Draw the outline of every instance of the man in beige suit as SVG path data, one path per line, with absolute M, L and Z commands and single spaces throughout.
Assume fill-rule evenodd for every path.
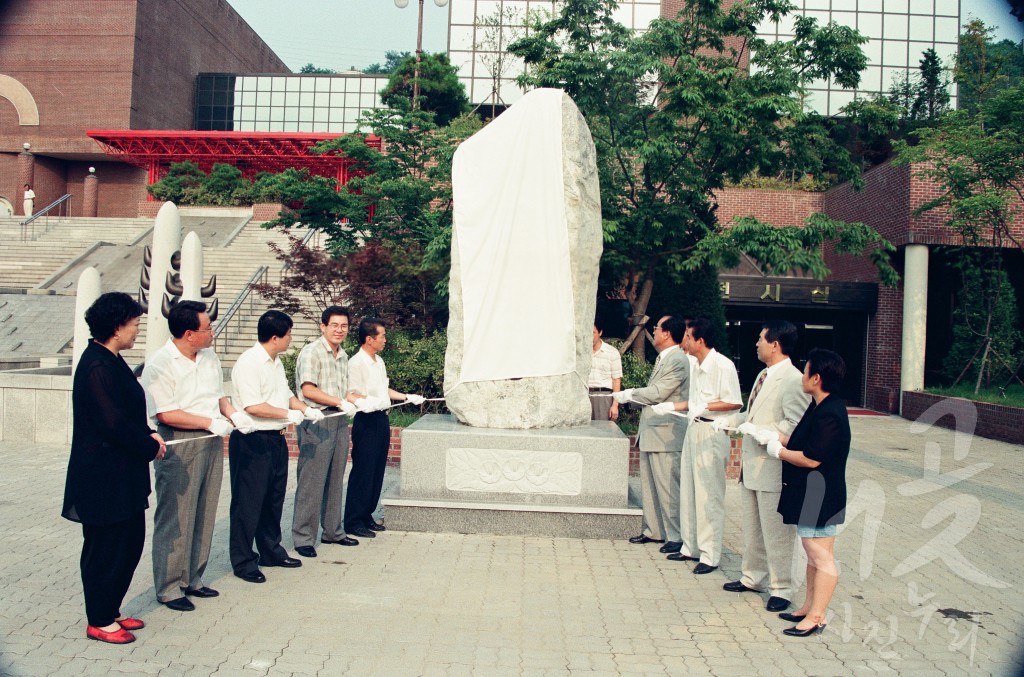
M 793 365 L 789 357 L 797 341 L 797 327 L 786 321 L 773 320 L 765 323 L 756 345 L 758 359 L 766 365 L 755 381 L 745 413 L 737 413 L 727 421 L 719 419 L 717 426 L 740 424 L 739 431 L 744 433 L 740 481 L 744 543 L 741 579 L 727 583 L 722 587 L 731 592 L 768 591 L 770 596 L 765 609 L 771 612 L 780 612 L 788 608 L 793 592 L 793 556 L 796 540 L 795 527 L 784 524 L 777 510 L 781 488 L 781 462 L 767 454 L 765 444 L 771 439 L 778 439 L 778 433 L 788 436 L 804 414 L 810 399 L 801 388 L 801 371 Z
M 666 553 L 678 552 L 681 545 L 679 521 L 679 491 L 681 450 L 688 422 L 682 417 L 657 413 L 652 406 L 645 406 L 642 411 L 638 431 L 638 439 L 643 515 L 643 532 L 629 539 L 634 544 L 666 541 L 660 551 Z M 647 386 L 613 393 L 613 397 L 620 403 L 630 401 L 645 405 L 684 401 L 689 395 L 690 362 L 679 346 L 686 329 L 684 319 L 666 315 L 660 319 L 653 332 L 655 348 L 660 352 Z

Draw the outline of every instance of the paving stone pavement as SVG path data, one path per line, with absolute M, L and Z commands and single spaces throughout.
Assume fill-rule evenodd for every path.
M 172 612 L 154 601 L 149 544 L 122 610 L 147 622 L 136 643 L 120 647 L 87 640 L 79 575 L 80 527 L 59 518 L 67 449 L 0 442 L 0 675 L 158 674 L 163 675 L 836 675 L 1017 675 L 1024 641 L 1024 596 L 1018 583 L 1023 558 L 1024 464 L 1022 448 L 965 435 L 954 459 L 955 433 L 935 427 L 918 433 L 902 418 L 854 418 L 854 447 L 848 473 L 851 518 L 836 540 L 842 574 L 826 632 L 811 639 L 786 638 L 780 632 L 787 624 L 763 610 L 765 595 L 724 593 L 720 585 L 739 576 L 739 495 L 730 482 L 724 566 L 712 575 L 692 576 L 689 565 L 666 561 L 654 546 L 636 546 L 620 541 L 390 532 L 355 548 L 319 545 L 320 557 L 295 570 L 267 569 L 268 583 L 254 586 L 232 577 L 227 556 L 228 482 L 221 498 L 208 584 L 222 591 L 218 599 L 197 601 L 194 613 Z M 292 471 L 284 521 L 287 535 L 295 476 Z

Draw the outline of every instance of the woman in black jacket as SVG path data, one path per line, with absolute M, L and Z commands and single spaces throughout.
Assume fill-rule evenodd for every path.
M 165 455 L 164 441 L 149 428 L 144 390 L 119 352 L 135 345 L 142 308 L 127 294 L 116 292 L 101 295 L 84 314 L 93 339 L 83 353 L 75 371 L 73 385 L 73 434 L 62 513 L 63 518 L 82 523 L 84 541 L 80 564 L 88 623 L 86 637 L 120 645 L 136 640 L 131 631 L 144 627 L 142 620 L 124 617 L 119 610 L 142 554 L 145 536 L 145 514 L 151 489 L 148 463 Z
M 825 626 L 827 608 L 838 582 L 838 575 L 833 552 L 837 525 L 844 521 L 846 502 L 845 468 L 850 449 L 851 435 L 845 402 L 837 394 L 845 374 L 845 365 L 841 357 L 832 351 L 817 349 L 810 352 L 805 366 L 802 383 L 804 392 L 812 396 L 812 400 L 801 420 L 788 438 L 769 443 L 767 452 L 783 461 L 782 488 L 778 509 L 785 524 L 795 524 L 808 558 L 805 602 L 793 613 L 781 613 L 779 617 L 798 624 L 783 631 L 787 635 L 805 637 L 821 631 Z

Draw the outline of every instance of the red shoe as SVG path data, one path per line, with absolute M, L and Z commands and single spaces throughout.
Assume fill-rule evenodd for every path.
M 104 631 L 98 628 L 87 624 L 87 638 L 113 644 L 125 644 L 134 642 L 136 638 L 133 634 L 122 628 L 112 632 Z
M 141 619 L 126 617 L 126 618 L 114 621 L 119 624 L 123 630 L 129 631 L 133 631 L 141 629 L 145 627 L 145 623 Z

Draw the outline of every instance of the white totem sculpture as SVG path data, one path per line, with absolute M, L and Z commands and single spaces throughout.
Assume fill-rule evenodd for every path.
M 95 267 L 87 267 L 80 275 L 77 283 L 75 307 L 75 320 L 73 346 L 72 375 L 91 338 L 91 334 L 84 317 L 86 310 L 101 296 L 101 288 L 100 275 Z
M 154 224 L 150 274 L 151 288 L 147 315 L 146 362 L 166 343 L 170 336 L 166 319 L 162 311 L 165 282 L 173 270 L 171 262 L 172 255 L 179 250 L 181 242 L 181 222 L 177 207 L 172 202 L 165 202 L 160 209 Z

